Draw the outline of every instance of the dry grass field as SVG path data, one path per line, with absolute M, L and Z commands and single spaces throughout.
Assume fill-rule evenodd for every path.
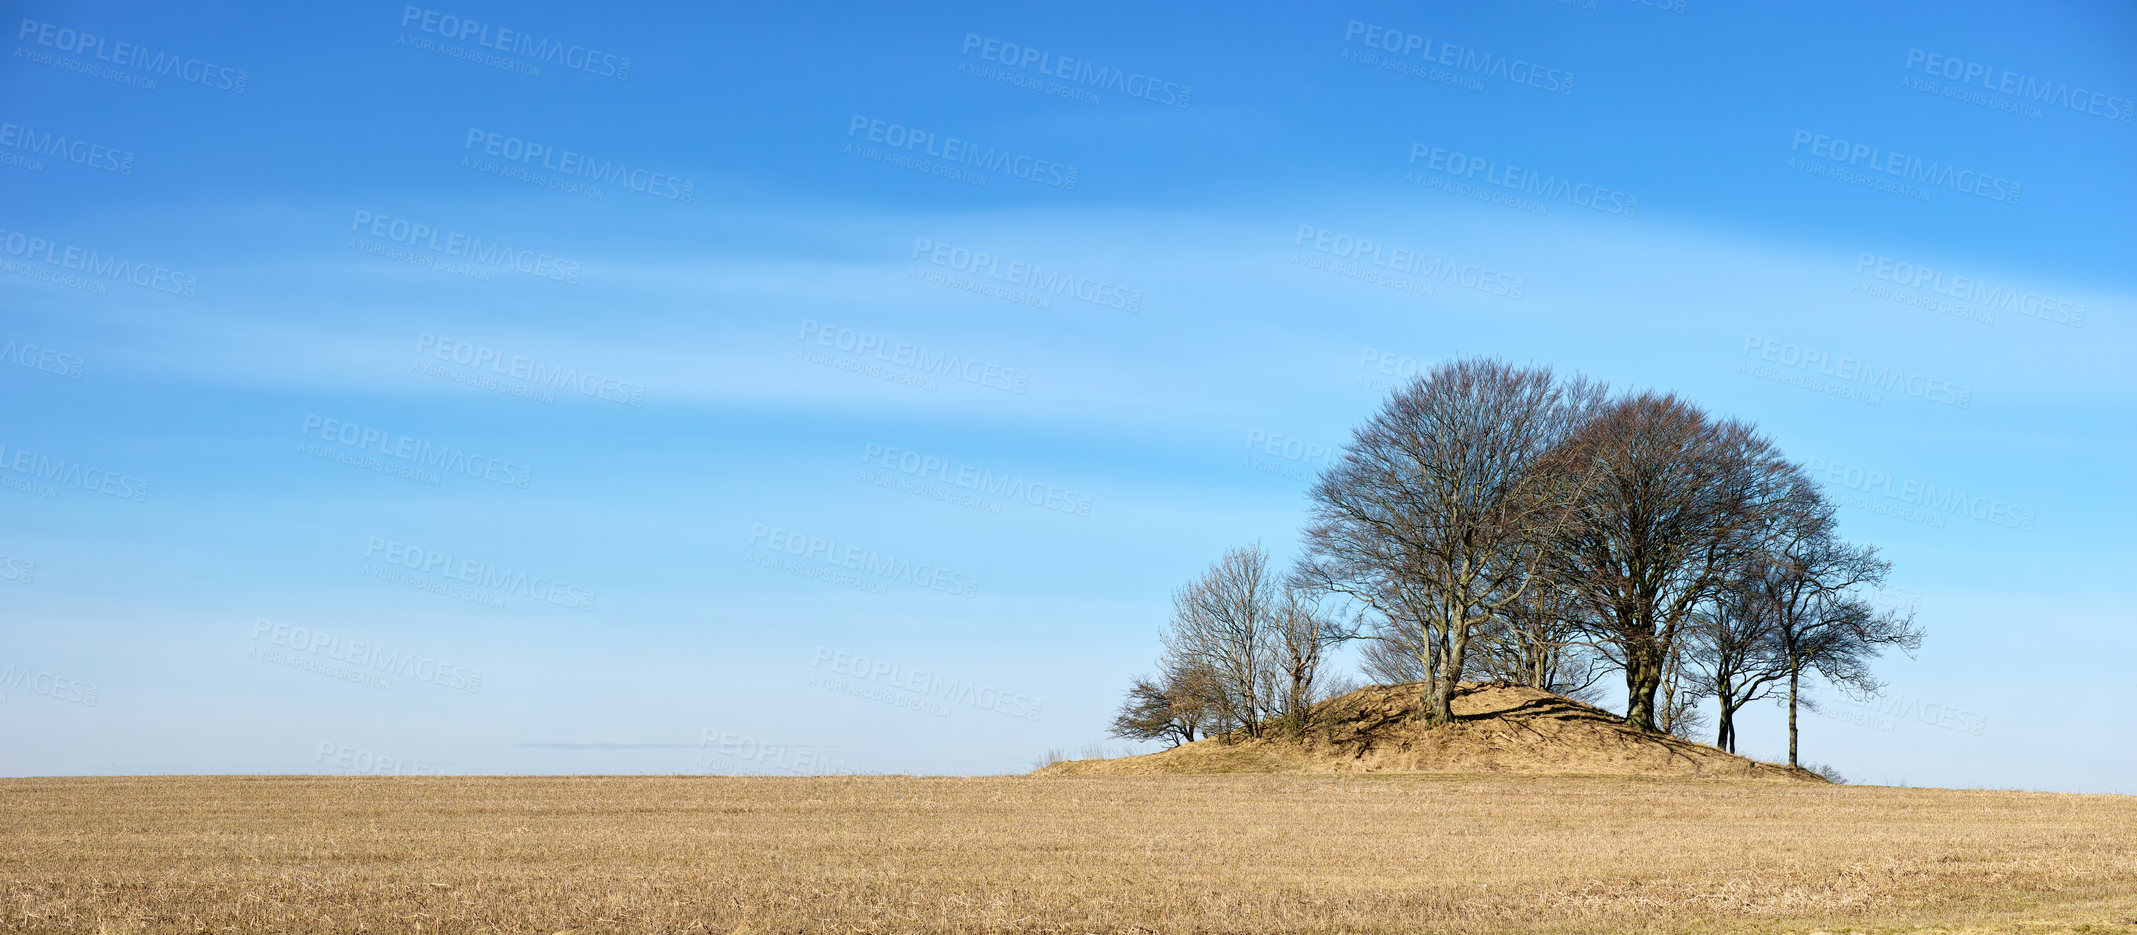
M 1322 774 L 1245 776 L 390 778 L 248 777 L 0 780 L 0 930 L 44 932 L 1238 932 L 2137 931 L 2137 798 L 1835 786 L 1816 783 L 1561 777 Z

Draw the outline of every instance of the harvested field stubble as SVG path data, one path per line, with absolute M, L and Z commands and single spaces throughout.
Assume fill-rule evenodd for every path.
M 1559 777 L 1285 775 L 1241 776 L 913 778 L 569 777 L 229 777 L 0 780 L 0 929 L 28 931 L 526 932 L 945 931 L 1054 932 L 1261 932 L 1290 931 L 1639 932 L 1914 929 L 2137 930 L 2137 798 L 1778 783 Z

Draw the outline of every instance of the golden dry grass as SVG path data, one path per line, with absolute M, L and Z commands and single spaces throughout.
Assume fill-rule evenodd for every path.
M 0 929 L 59 932 L 718 932 L 1238 932 L 2137 931 L 2137 798 L 1746 782 L 1356 774 L 1348 775 L 949 778 L 859 777 L 356 778 L 246 777 L 0 780 Z
M 1423 683 L 1367 686 L 1314 706 L 1316 728 L 1300 736 L 1277 734 L 1247 741 L 1240 736 L 1206 739 L 1143 756 L 1055 763 L 1041 771 L 1051 775 L 1137 775 L 1249 773 L 1403 772 L 1718 778 L 1825 782 L 1813 772 L 1757 762 L 1702 744 L 1629 729 L 1617 714 L 1543 690 L 1512 685 L 1463 683 L 1450 703 L 1458 722 L 1429 728 L 1414 716 L 1426 687 Z

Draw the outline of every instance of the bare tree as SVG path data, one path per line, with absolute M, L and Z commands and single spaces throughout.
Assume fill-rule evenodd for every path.
M 1154 676 L 1140 676 L 1133 680 L 1120 709 L 1110 727 L 1109 735 L 1117 738 L 1142 741 L 1165 740 L 1174 745 L 1195 742 L 1199 733 L 1214 724 L 1212 699 L 1219 693 L 1214 680 L 1206 670 L 1169 668 Z
M 1238 728 L 1253 738 L 1280 724 L 1295 730 L 1305 729 L 1322 684 L 1322 664 L 1331 646 L 1353 635 L 1338 618 L 1323 611 L 1310 594 L 1270 574 L 1267 553 L 1257 544 L 1232 549 L 1201 575 L 1174 593 L 1172 614 L 1163 633 L 1159 675 L 1134 679 L 1113 724 L 1113 736 L 1139 740 L 1170 739 L 1176 743 L 1193 742 L 1197 736 L 1229 736 Z
M 1762 547 L 1761 535 L 1793 490 L 1797 473 L 1768 441 L 1743 422 L 1715 419 L 1694 405 L 1671 395 L 1642 394 L 1612 403 L 1554 454 L 1550 462 L 1564 492 L 1558 499 L 1564 514 L 1551 528 L 1554 541 L 1544 551 L 1552 579 L 1573 591 L 1594 637 L 1625 670 L 1628 726 L 1651 732 L 1661 730 L 1656 703 L 1679 632 L 1696 607 L 1723 583 L 1730 570 Z
M 1364 641 L 1359 653 L 1361 671 L 1376 684 L 1401 684 L 1426 680 L 1430 676 L 1419 656 L 1397 642 L 1383 638 L 1372 638 Z
M 1717 748 L 1736 753 L 1735 713 L 1744 706 L 1767 697 L 1787 672 L 1770 609 L 1752 585 L 1763 574 L 1764 558 L 1752 558 L 1745 569 L 1694 614 L 1690 634 L 1698 649 L 1689 657 L 1707 684 L 1707 693 L 1717 701 Z
M 1501 681 L 1546 690 L 1560 695 L 1588 699 L 1596 682 L 1607 672 L 1603 659 L 1587 647 L 1582 624 L 1574 618 L 1575 606 L 1568 592 L 1548 581 L 1539 581 L 1526 588 L 1520 597 L 1501 608 L 1499 613 L 1477 632 L 1470 659 L 1472 677 L 1480 680 Z
M 1206 737 L 1228 731 L 1237 724 L 1225 721 L 1217 700 L 1222 695 L 1219 680 L 1207 668 L 1194 667 L 1190 668 L 1169 668 L 1164 671 L 1164 687 L 1172 715 L 1182 728 L 1182 736 L 1186 742 L 1194 742 L 1197 730 Z
M 1532 580 L 1539 554 L 1531 545 L 1539 528 L 1553 518 L 1550 482 L 1532 467 L 1574 428 L 1603 391 L 1577 379 L 1561 384 L 1548 369 L 1517 368 L 1497 361 L 1470 359 L 1437 366 L 1391 395 L 1378 413 L 1357 429 L 1339 461 L 1326 469 L 1310 494 L 1313 504 L 1299 580 L 1316 591 L 1341 595 L 1368 610 L 1373 618 L 1372 635 L 1392 651 L 1412 657 L 1429 682 L 1420 714 L 1435 724 L 1451 721 L 1451 697 L 1465 669 L 1472 635 L 1520 598 Z
M 1687 661 L 1697 652 L 1696 645 L 1689 645 L 1687 640 L 1680 639 L 1672 642 L 1665 659 L 1656 710 L 1658 726 L 1661 731 L 1684 740 L 1692 740 L 1696 732 L 1707 723 L 1699 704 L 1708 692 L 1705 681 L 1697 676 Z
M 1110 726 L 1109 735 L 1117 738 L 1142 741 L 1167 740 L 1173 745 L 1194 741 L 1194 725 L 1181 719 L 1173 704 L 1173 695 L 1162 682 L 1144 675 L 1133 680 L 1121 708 Z
M 1279 715 L 1285 725 L 1293 731 L 1302 731 L 1309 727 L 1311 708 L 1319 699 L 1321 667 L 1326 650 L 1350 635 L 1341 620 L 1324 611 L 1301 589 L 1288 584 L 1282 589 L 1271 629 L 1271 664 L 1268 668 L 1279 680 Z
M 1798 707 L 1810 705 L 1799 693 L 1802 673 L 1813 670 L 1843 691 L 1872 696 L 1883 688 L 1869 670 L 1869 663 L 1889 646 L 1910 654 L 1919 648 L 1924 634 L 1914 625 L 1912 613 L 1877 609 L 1864 594 L 1884 584 L 1892 564 L 1878 557 L 1875 547 L 1850 545 L 1837 538 L 1833 507 L 1820 497 L 1803 506 L 1787 523 L 1752 586 L 1772 618 L 1774 635 L 1788 683 L 1789 764 L 1798 765 Z
M 1278 605 L 1277 583 L 1268 573 L 1266 552 L 1257 544 L 1230 550 L 1203 575 L 1175 593 L 1169 631 L 1165 634 L 1165 668 L 1206 673 L 1211 683 L 1209 699 L 1219 720 L 1245 727 L 1250 736 L 1257 736 L 1274 700 L 1269 696 L 1271 655 L 1269 644 L 1274 634 Z

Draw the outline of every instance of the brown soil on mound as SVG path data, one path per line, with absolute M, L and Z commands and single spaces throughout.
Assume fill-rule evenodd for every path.
M 1634 776 L 1638 777 L 1826 781 L 1812 772 L 1753 761 L 1706 745 L 1629 729 L 1619 716 L 1587 704 L 1534 688 L 1496 684 L 1463 683 L 1452 703 L 1456 722 L 1432 728 L 1414 716 L 1426 687 L 1423 683 L 1365 687 L 1315 706 L 1315 726 L 1302 735 L 1208 738 L 1152 754 L 1111 759 L 1056 762 L 1037 771 L 1036 775 L 1133 775 L 1250 773 L 1427 773 Z

